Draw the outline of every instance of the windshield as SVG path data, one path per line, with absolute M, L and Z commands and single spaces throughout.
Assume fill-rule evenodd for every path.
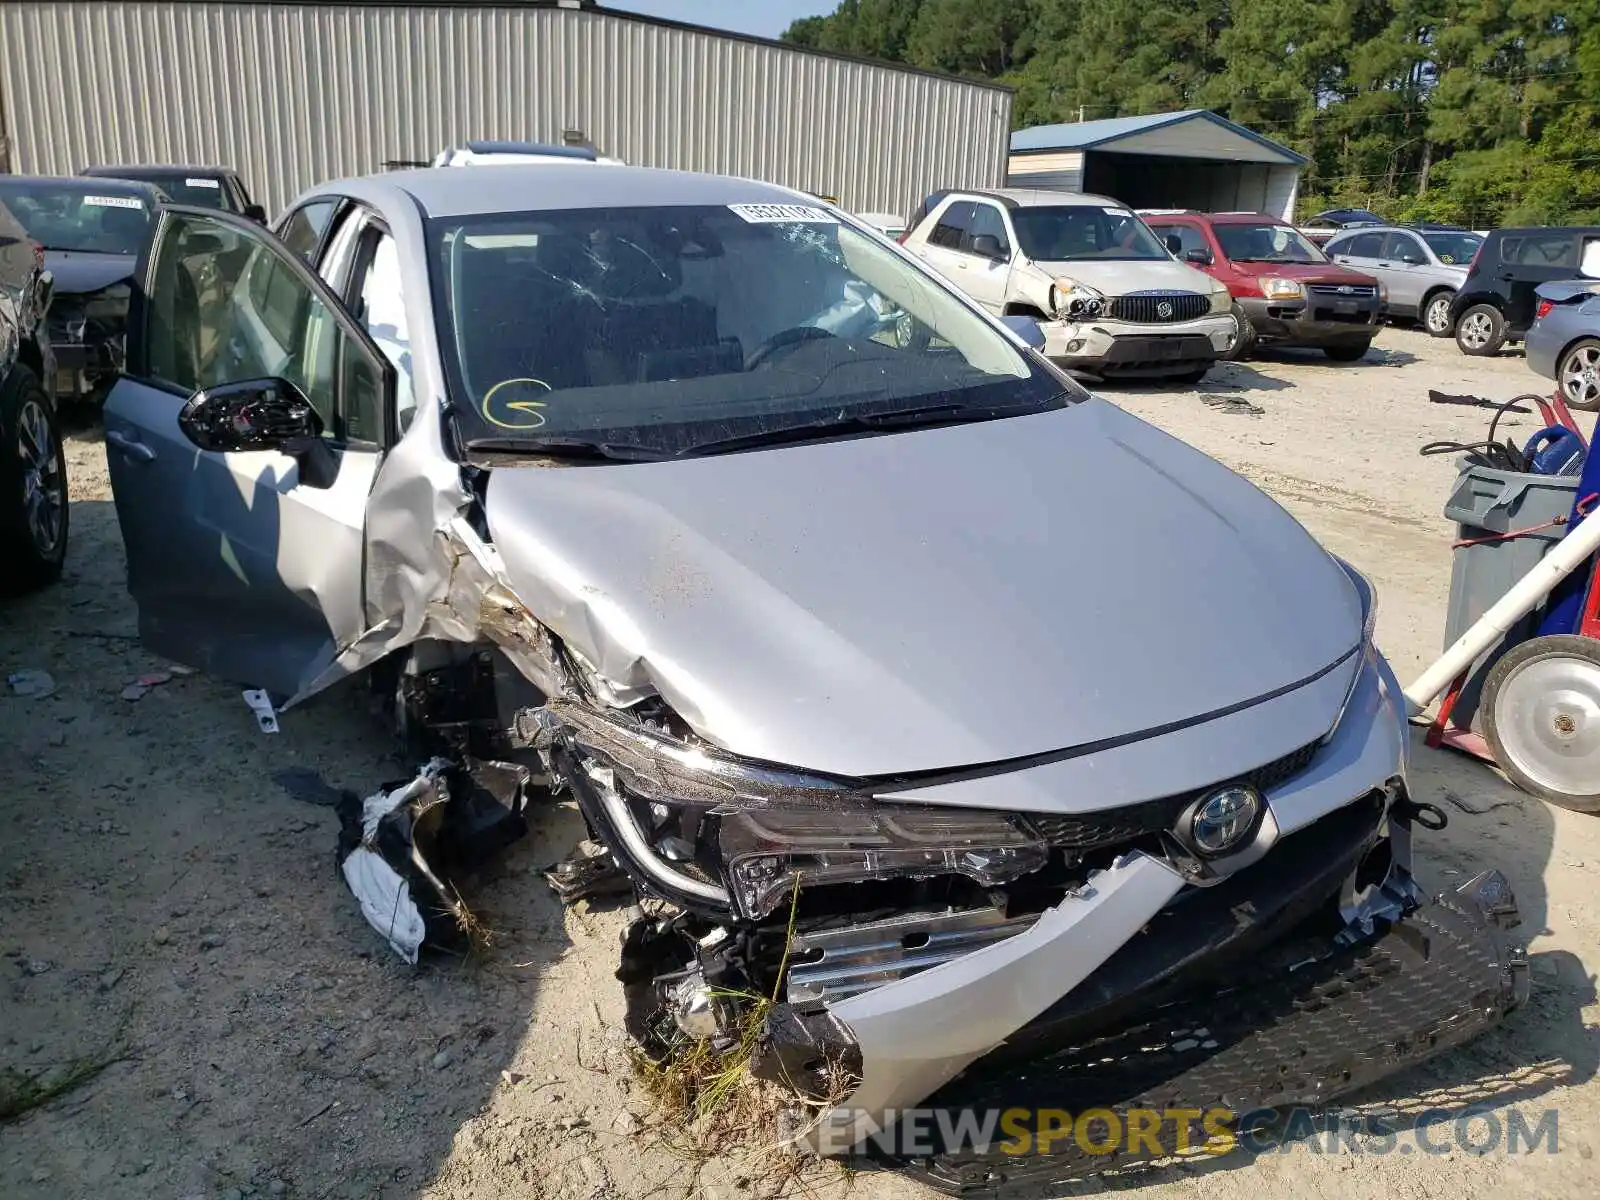
M 908 259 L 815 207 L 800 204 L 589 209 L 432 219 L 429 226 L 436 304 L 459 432 L 465 442 L 499 449 L 576 439 L 677 454 L 774 431 L 940 408 L 956 419 L 976 419 L 980 409 L 1048 408 L 1061 405 L 1062 379 L 1037 366 L 1007 337 Z
M 117 169 L 115 177 L 148 182 L 159 188 L 175 203 L 226 211 L 233 210 L 229 195 L 219 176 L 214 174 L 137 168 Z
M 1482 243 L 1482 238 L 1470 233 L 1423 233 L 1423 239 L 1441 263 L 1448 265 L 1466 265 L 1470 263 Z
M 1285 225 L 1264 222 L 1253 224 L 1233 224 L 1219 223 L 1214 226 L 1214 233 L 1227 258 L 1236 262 L 1300 263 L 1322 263 L 1328 261 L 1323 253 L 1298 231 Z
M 1115 260 L 1171 260 L 1163 245 L 1139 218 L 1127 209 L 1080 206 L 1026 206 L 1012 209 L 1010 213 L 1021 250 L 1034 261 Z
M 82 185 L 13 177 L 0 180 L 0 199 L 33 238 L 47 250 L 138 255 L 149 227 L 151 212 L 144 196 L 86 179 Z

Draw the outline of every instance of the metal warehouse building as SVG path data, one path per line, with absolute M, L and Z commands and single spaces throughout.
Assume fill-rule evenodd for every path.
M 319 180 L 380 170 L 386 161 L 427 160 L 441 148 L 476 138 L 561 141 L 571 130 L 630 163 L 755 177 L 837 198 L 853 210 L 904 212 L 929 191 L 948 185 L 995 186 L 1004 179 L 1012 97 L 1009 89 L 598 8 L 584 0 L 280 3 L 121 0 L 5 0 L 0 9 L 0 108 L 6 142 L 0 164 L 23 173 L 71 173 L 96 162 L 220 163 L 235 166 L 270 211 Z
M 1203 211 L 1261 211 L 1292 221 L 1300 174 L 1307 160 L 1298 153 L 1205 109 L 1026 128 L 1011 134 L 1008 173 L 1010 186 L 1055 188 L 1111 196 L 1134 208 L 1191 208 Z

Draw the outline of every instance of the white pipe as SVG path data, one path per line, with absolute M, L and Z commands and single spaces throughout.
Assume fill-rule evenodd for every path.
M 1413 716 L 1419 713 L 1515 623 L 1539 604 L 1562 580 L 1600 548 L 1600 518 L 1582 520 L 1531 570 L 1500 599 L 1404 692 Z

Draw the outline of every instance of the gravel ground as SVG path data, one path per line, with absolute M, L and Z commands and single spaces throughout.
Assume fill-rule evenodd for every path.
M 721 1158 L 699 1168 L 666 1151 L 621 1050 L 616 912 L 564 913 L 537 875 L 581 835 L 574 812 L 553 810 L 522 844 L 467 888 L 498 937 L 483 959 L 408 970 L 377 943 L 332 867 L 337 822 L 329 809 L 291 798 L 272 778 L 287 767 L 312 768 L 333 785 L 365 791 L 409 772 L 355 690 L 329 695 L 285 717 L 281 736 L 261 736 L 236 689 L 197 675 L 177 675 L 133 701 L 121 697 L 130 680 L 167 667 L 139 648 L 100 438 L 87 430 L 70 442 L 74 544 L 64 584 L 0 610 L 0 675 L 28 667 L 50 672 L 58 689 L 46 698 L 0 698 L 0 1083 L 84 1081 L 0 1130 L 0 1195 L 7 1197 L 559 1197 L 768 1195 L 779 1189 L 770 1165 Z M 1534 998 L 1499 1032 L 1389 1083 L 1371 1098 L 1409 1110 L 1482 1098 L 1497 1115 L 1559 1109 L 1559 1154 L 1319 1152 L 1313 1147 L 1159 1169 L 1115 1184 L 1155 1195 L 1510 1197 L 1576 1194 L 1594 1179 L 1600 1046 L 1592 968 L 1600 954 L 1600 823 L 1525 799 L 1486 767 L 1416 746 L 1414 787 L 1453 819 L 1419 851 L 1441 887 L 1489 864 L 1507 871 L 1521 900 L 1534 955 Z M 1517 357 L 1478 361 L 1414 332 L 1386 331 L 1364 363 L 1335 366 L 1315 352 L 1220 368 L 1197 391 L 1109 388 L 1108 397 L 1249 475 L 1380 586 L 1379 641 L 1406 680 L 1440 649 L 1449 571 L 1448 526 L 1439 514 L 1454 467 L 1415 453 L 1427 440 L 1481 438 L 1486 412 L 1428 403 L 1428 387 L 1506 397 L 1540 384 Z M 899 1178 L 824 1174 L 812 1189 L 880 1200 L 929 1194 Z M 1537 419 L 1523 416 L 1506 431 L 1525 438 Z

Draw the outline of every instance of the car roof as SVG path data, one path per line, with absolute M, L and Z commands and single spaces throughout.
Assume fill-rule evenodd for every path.
M 626 166 L 595 171 L 591 162 L 551 162 L 543 164 L 507 164 L 482 173 L 442 167 L 389 172 L 354 180 L 331 181 L 312 190 L 316 193 L 338 192 L 355 182 L 408 195 L 429 217 L 447 217 L 610 207 L 718 206 L 738 203 L 803 204 L 816 207 L 815 197 L 759 181 L 695 173 Z
M 172 173 L 232 175 L 236 173 L 232 167 L 210 165 L 170 164 L 98 164 L 83 168 L 78 174 L 88 176 L 116 176 L 119 171 L 135 171 Z
M 1119 202 L 1110 197 L 1061 190 L 1012 188 L 990 189 L 974 189 L 954 188 L 947 193 L 953 195 L 996 200 L 1010 208 L 1053 206 L 1121 206 Z
M 1258 224 L 1263 222 L 1280 225 L 1289 225 L 1283 219 L 1266 213 L 1246 211 L 1211 213 L 1190 209 L 1137 209 L 1140 217 L 1153 219 L 1166 218 L 1184 218 L 1219 224 Z

